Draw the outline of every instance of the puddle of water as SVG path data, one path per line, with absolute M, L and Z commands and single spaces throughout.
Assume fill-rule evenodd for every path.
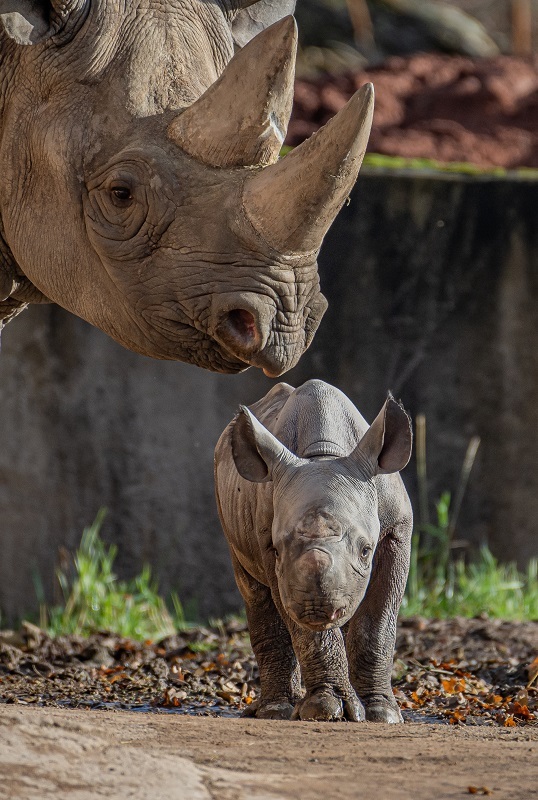
M 89 708 L 93 710 L 123 710 L 142 713 L 221 717 L 226 718 L 239 718 L 242 712 L 241 709 L 222 706 L 218 704 L 208 705 L 202 705 L 192 704 L 175 707 L 171 707 L 153 706 L 149 704 L 135 705 L 117 702 L 93 701 L 81 701 L 75 702 L 68 700 L 56 700 L 55 705 L 67 708 Z M 41 703 L 36 703 L 36 705 L 44 705 Z
M 148 704 L 139 705 L 117 702 L 82 700 L 59 699 L 54 702 L 55 707 L 78 709 L 82 708 L 94 710 L 118 710 L 152 714 L 203 716 L 226 718 L 240 718 L 242 714 L 242 709 L 216 703 L 208 705 L 196 704 L 187 704 L 176 707 L 155 706 Z M 409 709 L 403 709 L 402 713 L 405 723 L 422 724 L 448 725 L 449 721 L 445 717 Z M 476 726 L 493 725 L 492 720 L 482 717 L 467 716 L 465 726 Z M 23 700 L 21 704 L 35 705 L 43 707 L 48 704 L 38 701 L 27 704 Z
M 422 712 L 407 709 L 403 709 L 401 712 L 405 722 L 410 723 L 415 723 L 438 724 L 444 725 L 449 724 L 446 718 L 437 715 L 433 715 Z
M 85 707 L 98 710 L 123 710 L 141 713 L 202 716 L 229 718 L 241 718 L 242 709 L 217 704 L 207 705 L 191 704 L 174 707 L 153 706 L 149 704 L 134 705 L 116 702 L 103 702 L 80 701 L 76 703 L 68 700 L 57 701 L 57 705 L 64 707 L 75 708 Z M 448 725 L 448 719 L 442 717 L 408 709 L 402 711 L 405 722 L 411 723 Z M 481 724 L 479 717 L 474 724 Z

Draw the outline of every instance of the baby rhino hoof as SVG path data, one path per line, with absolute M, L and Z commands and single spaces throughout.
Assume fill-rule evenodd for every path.
M 366 704 L 366 720 L 373 722 L 391 723 L 392 724 L 403 723 L 403 718 L 397 706 L 392 704 L 384 698 L 380 698 Z
M 338 720 L 343 717 L 343 705 L 341 699 L 329 692 L 321 692 L 308 696 L 297 706 L 295 716 L 302 720 L 310 720 L 325 721 Z
M 336 721 L 342 719 L 346 719 L 357 722 L 364 719 L 364 711 L 357 697 L 343 700 L 331 691 L 324 690 L 309 695 L 299 702 L 294 711 L 293 719 L 324 721 Z
M 274 702 L 261 705 L 256 714 L 256 717 L 261 719 L 288 720 L 291 718 L 294 708 L 291 704 L 284 702 Z
M 255 702 L 243 712 L 243 717 L 255 717 L 259 719 L 288 720 L 290 719 L 294 710 L 294 706 L 288 702 L 284 701 Z

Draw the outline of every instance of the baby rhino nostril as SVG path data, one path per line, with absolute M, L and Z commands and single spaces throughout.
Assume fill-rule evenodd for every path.
M 228 314 L 228 320 L 233 330 L 244 340 L 249 343 L 254 343 L 259 335 L 255 318 L 252 313 L 244 309 L 233 309 Z

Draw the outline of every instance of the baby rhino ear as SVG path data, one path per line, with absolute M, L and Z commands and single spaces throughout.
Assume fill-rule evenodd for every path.
M 281 463 L 292 463 L 300 460 L 263 426 L 246 406 L 242 406 L 232 428 L 232 453 L 235 465 L 241 477 L 252 482 L 266 482 L 272 480 L 274 468 Z
M 410 417 L 401 404 L 396 401 L 389 392 L 386 402 L 377 417 L 359 443 L 355 452 L 360 450 L 363 458 L 365 456 L 372 469 L 372 474 L 386 474 L 401 471 L 407 464 L 411 456 L 412 448 L 412 430 Z

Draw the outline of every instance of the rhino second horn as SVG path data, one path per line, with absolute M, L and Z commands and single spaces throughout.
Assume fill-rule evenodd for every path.
M 348 102 L 345 107 L 322 128 L 277 163 L 257 172 L 245 182 L 243 197 L 245 213 L 254 227 L 267 243 L 280 252 L 310 252 L 318 250 L 326 233 L 355 183 L 367 145 L 373 117 L 374 99 L 373 84 L 365 84 Z
M 205 164 L 216 167 L 265 166 L 277 160 L 285 137 L 293 100 L 294 74 L 297 43 L 297 28 L 293 17 L 287 16 L 258 35 L 234 56 L 220 77 L 197 101 L 176 117 L 167 130 L 169 137 L 187 153 Z

